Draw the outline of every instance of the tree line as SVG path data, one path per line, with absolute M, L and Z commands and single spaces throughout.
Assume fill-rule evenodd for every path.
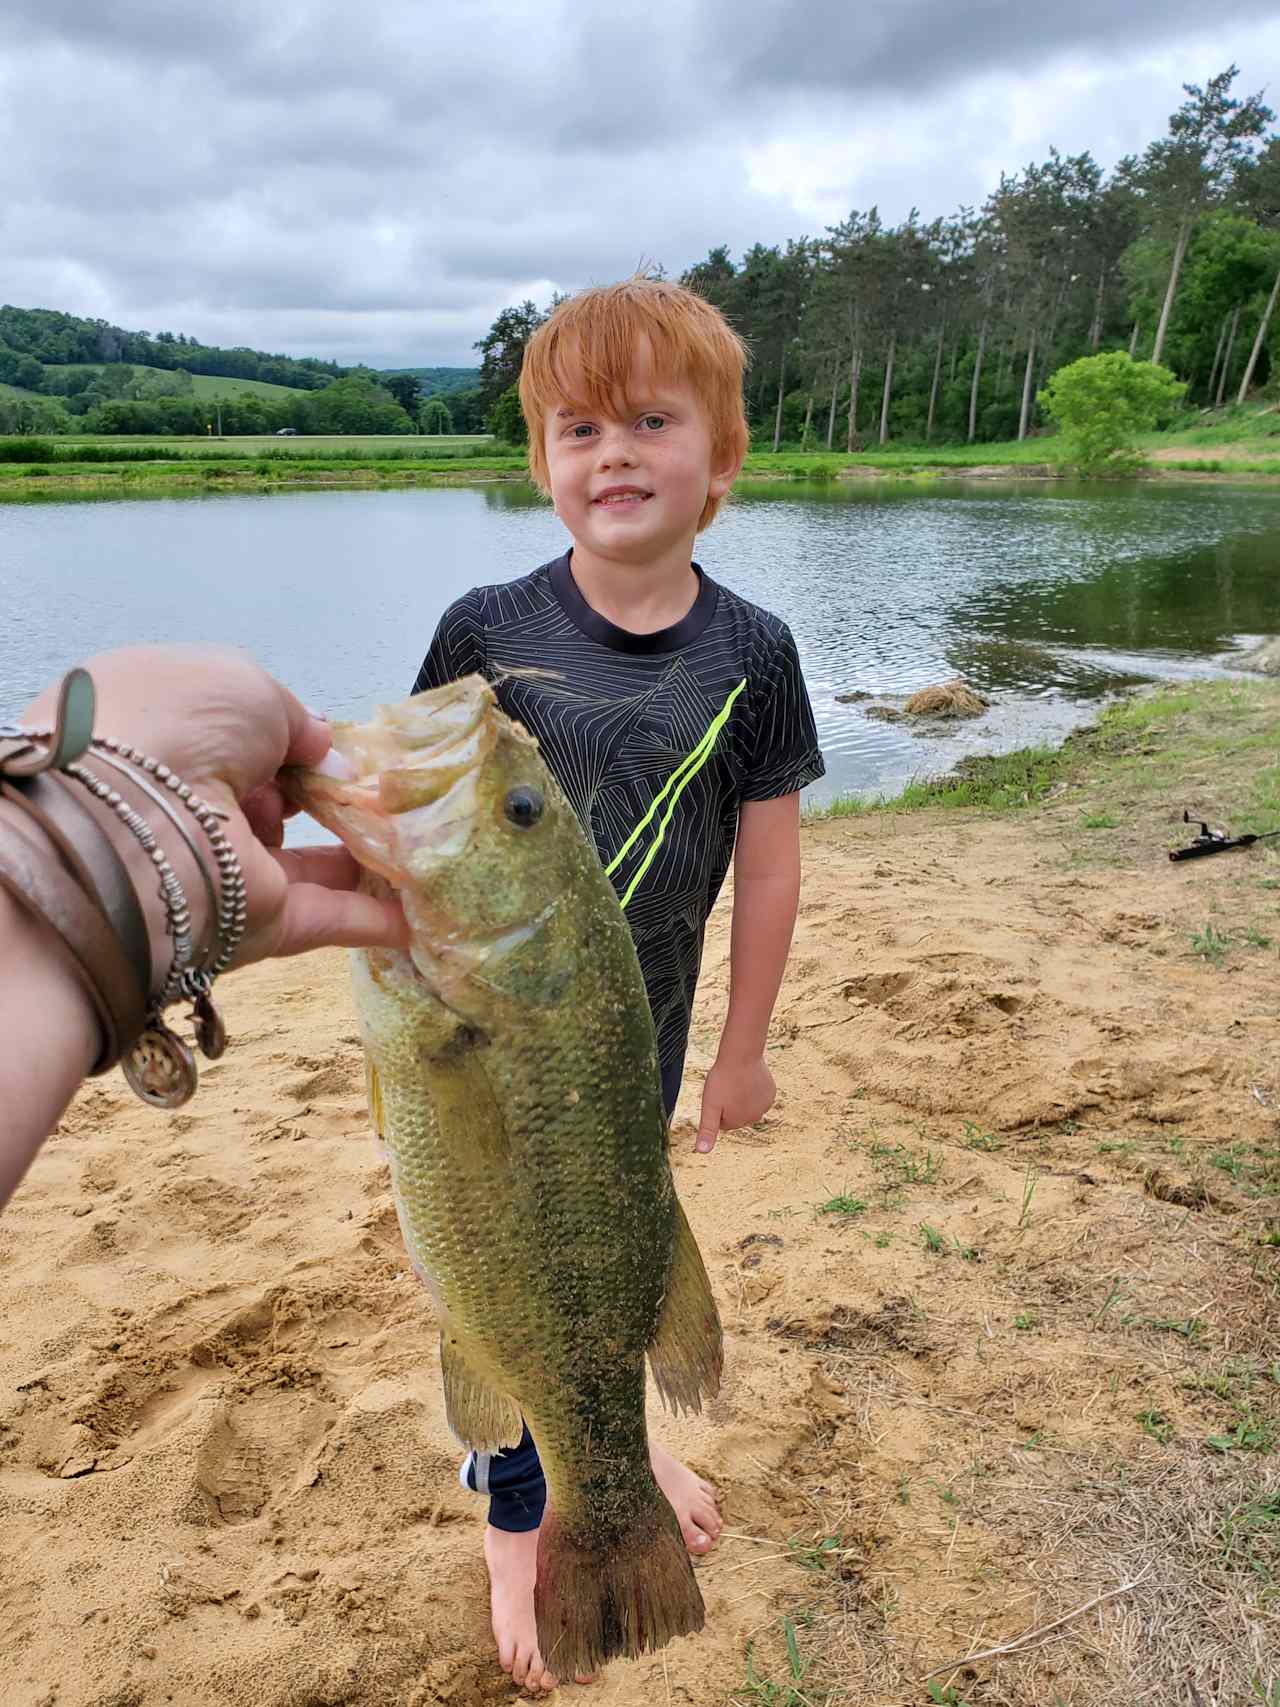
M 736 262 L 722 245 L 681 276 L 723 311 L 752 349 L 745 401 L 756 444 L 858 449 L 870 443 L 1023 439 L 1037 428 L 1037 398 L 1048 376 L 1079 357 L 1117 350 L 1171 369 L 1201 407 L 1239 401 L 1279 371 L 1275 307 L 1280 285 L 1280 136 L 1266 134 L 1275 117 L 1259 95 L 1237 96 L 1234 64 L 1202 86 L 1188 84 L 1165 134 L 1106 174 L 1089 153 L 1050 156 L 1002 177 L 982 206 L 925 222 L 915 210 L 897 226 L 885 223 L 876 208 L 855 211 L 819 236 L 753 246 Z M 481 344 L 481 398 L 495 431 L 518 441 L 522 429 L 514 390 L 525 343 L 545 315 L 527 302 L 502 312 Z
M 982 206 L 925 222 L 917 210 L 890 226 L 875 207 L 856 211 L 818 236 L 752 246 L 737 261 L 720 245 L 681 276 L 725 312 L 752 349 L 745 401 L 756 444 L 858 449 L 869 443 L 1022 439 L 1038 428 L 1038 398 L 1051 374 L 1082 356 L 1116 351 L 1169 368 L 1199 407 L 1221 407 L 1280 375 L 1280 140 L 1261 94 L 1237 95 L 1234 64 L 1202 86 L 1187 83 L 1165 134 L 1106 173 L 1088 153 L 1049 156 L 1002 177 Z M 420 368 L 380 375 L 331 363 L 204 346 L 178 335 L 137 333 L 47 310 L 0 309 L 0 381 L 42 395 L 24 400 L 0 394 L 0 431 L 59 431 L 78 415 L 85 430 L 103 432 L 204 432 L 216 420 L 221 432 L 493 432 L 519 443 L 524 429 L 515 388 L 525 346 L 556 300 L 543 311 L 530 300 L 504 309 L 480 341 L 478 380 L 456 370 L 446 396 Z M 269 380 L 304 392 L 291 397 L 196 398 L 192 373 Z
M 60 367 L 88 364 L 125 364 L 200 374 L 262 381 L 302 389 L 317 389 L 348 372 L 335 362 L 265 353 L 246 348 L 225 349 L 170 332 L 127 331 L 100 319 L 87 319 L 49 309 L 28 309 L 0 305 L 0 359 L 26 360 L 25 371 L 29 380 L 43 364 Z M 25 381 L 0 374 L 5 383 L 23 385 Z M 38 391 L 43 387 L 37 382 L 25 388 Z

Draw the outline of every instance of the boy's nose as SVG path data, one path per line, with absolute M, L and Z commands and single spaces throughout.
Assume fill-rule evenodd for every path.
M 628 435 L 621 431 L 606 431 L 601 436 L 599 443 L 598 461 L 601 467 L 628 466 L 634 463 L 634 452 Z

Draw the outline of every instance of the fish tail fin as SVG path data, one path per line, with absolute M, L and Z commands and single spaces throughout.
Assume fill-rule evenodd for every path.
M 675 1637 L 701 1630 L 705 1617 L 703 1602 L 675 1515 L 662 1494 L 606 1547 L 589 1545 L 573 1533 L 550 1504 L 546 1509 L 538 1540 L 535 1606 L 539 1647 L 548 1667 L 560 1678 L 593 1671 L 615 1656 L 636 1657 L 645 1651 L 660 1649 Z

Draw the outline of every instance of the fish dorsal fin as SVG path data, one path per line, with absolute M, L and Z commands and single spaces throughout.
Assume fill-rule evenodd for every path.
M 370 1054 L 366 1050 L 365 1059 L 365 1070 L 367 1098 L 372 1127 L 379 1141 L 385 1143 L 385 1118 L 382 1091 L 378 1071 Z

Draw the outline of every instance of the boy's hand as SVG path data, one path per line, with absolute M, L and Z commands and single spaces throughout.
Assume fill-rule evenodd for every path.
M 705 1079 L 695 1150 L 704 1153 L 712 1151 L 720 1131 L 749 1125 L 760 1119 L 776 1101 L 776 1083 L 762 1054 L 744 1061 L 728 1061 L 718 1057 Z

